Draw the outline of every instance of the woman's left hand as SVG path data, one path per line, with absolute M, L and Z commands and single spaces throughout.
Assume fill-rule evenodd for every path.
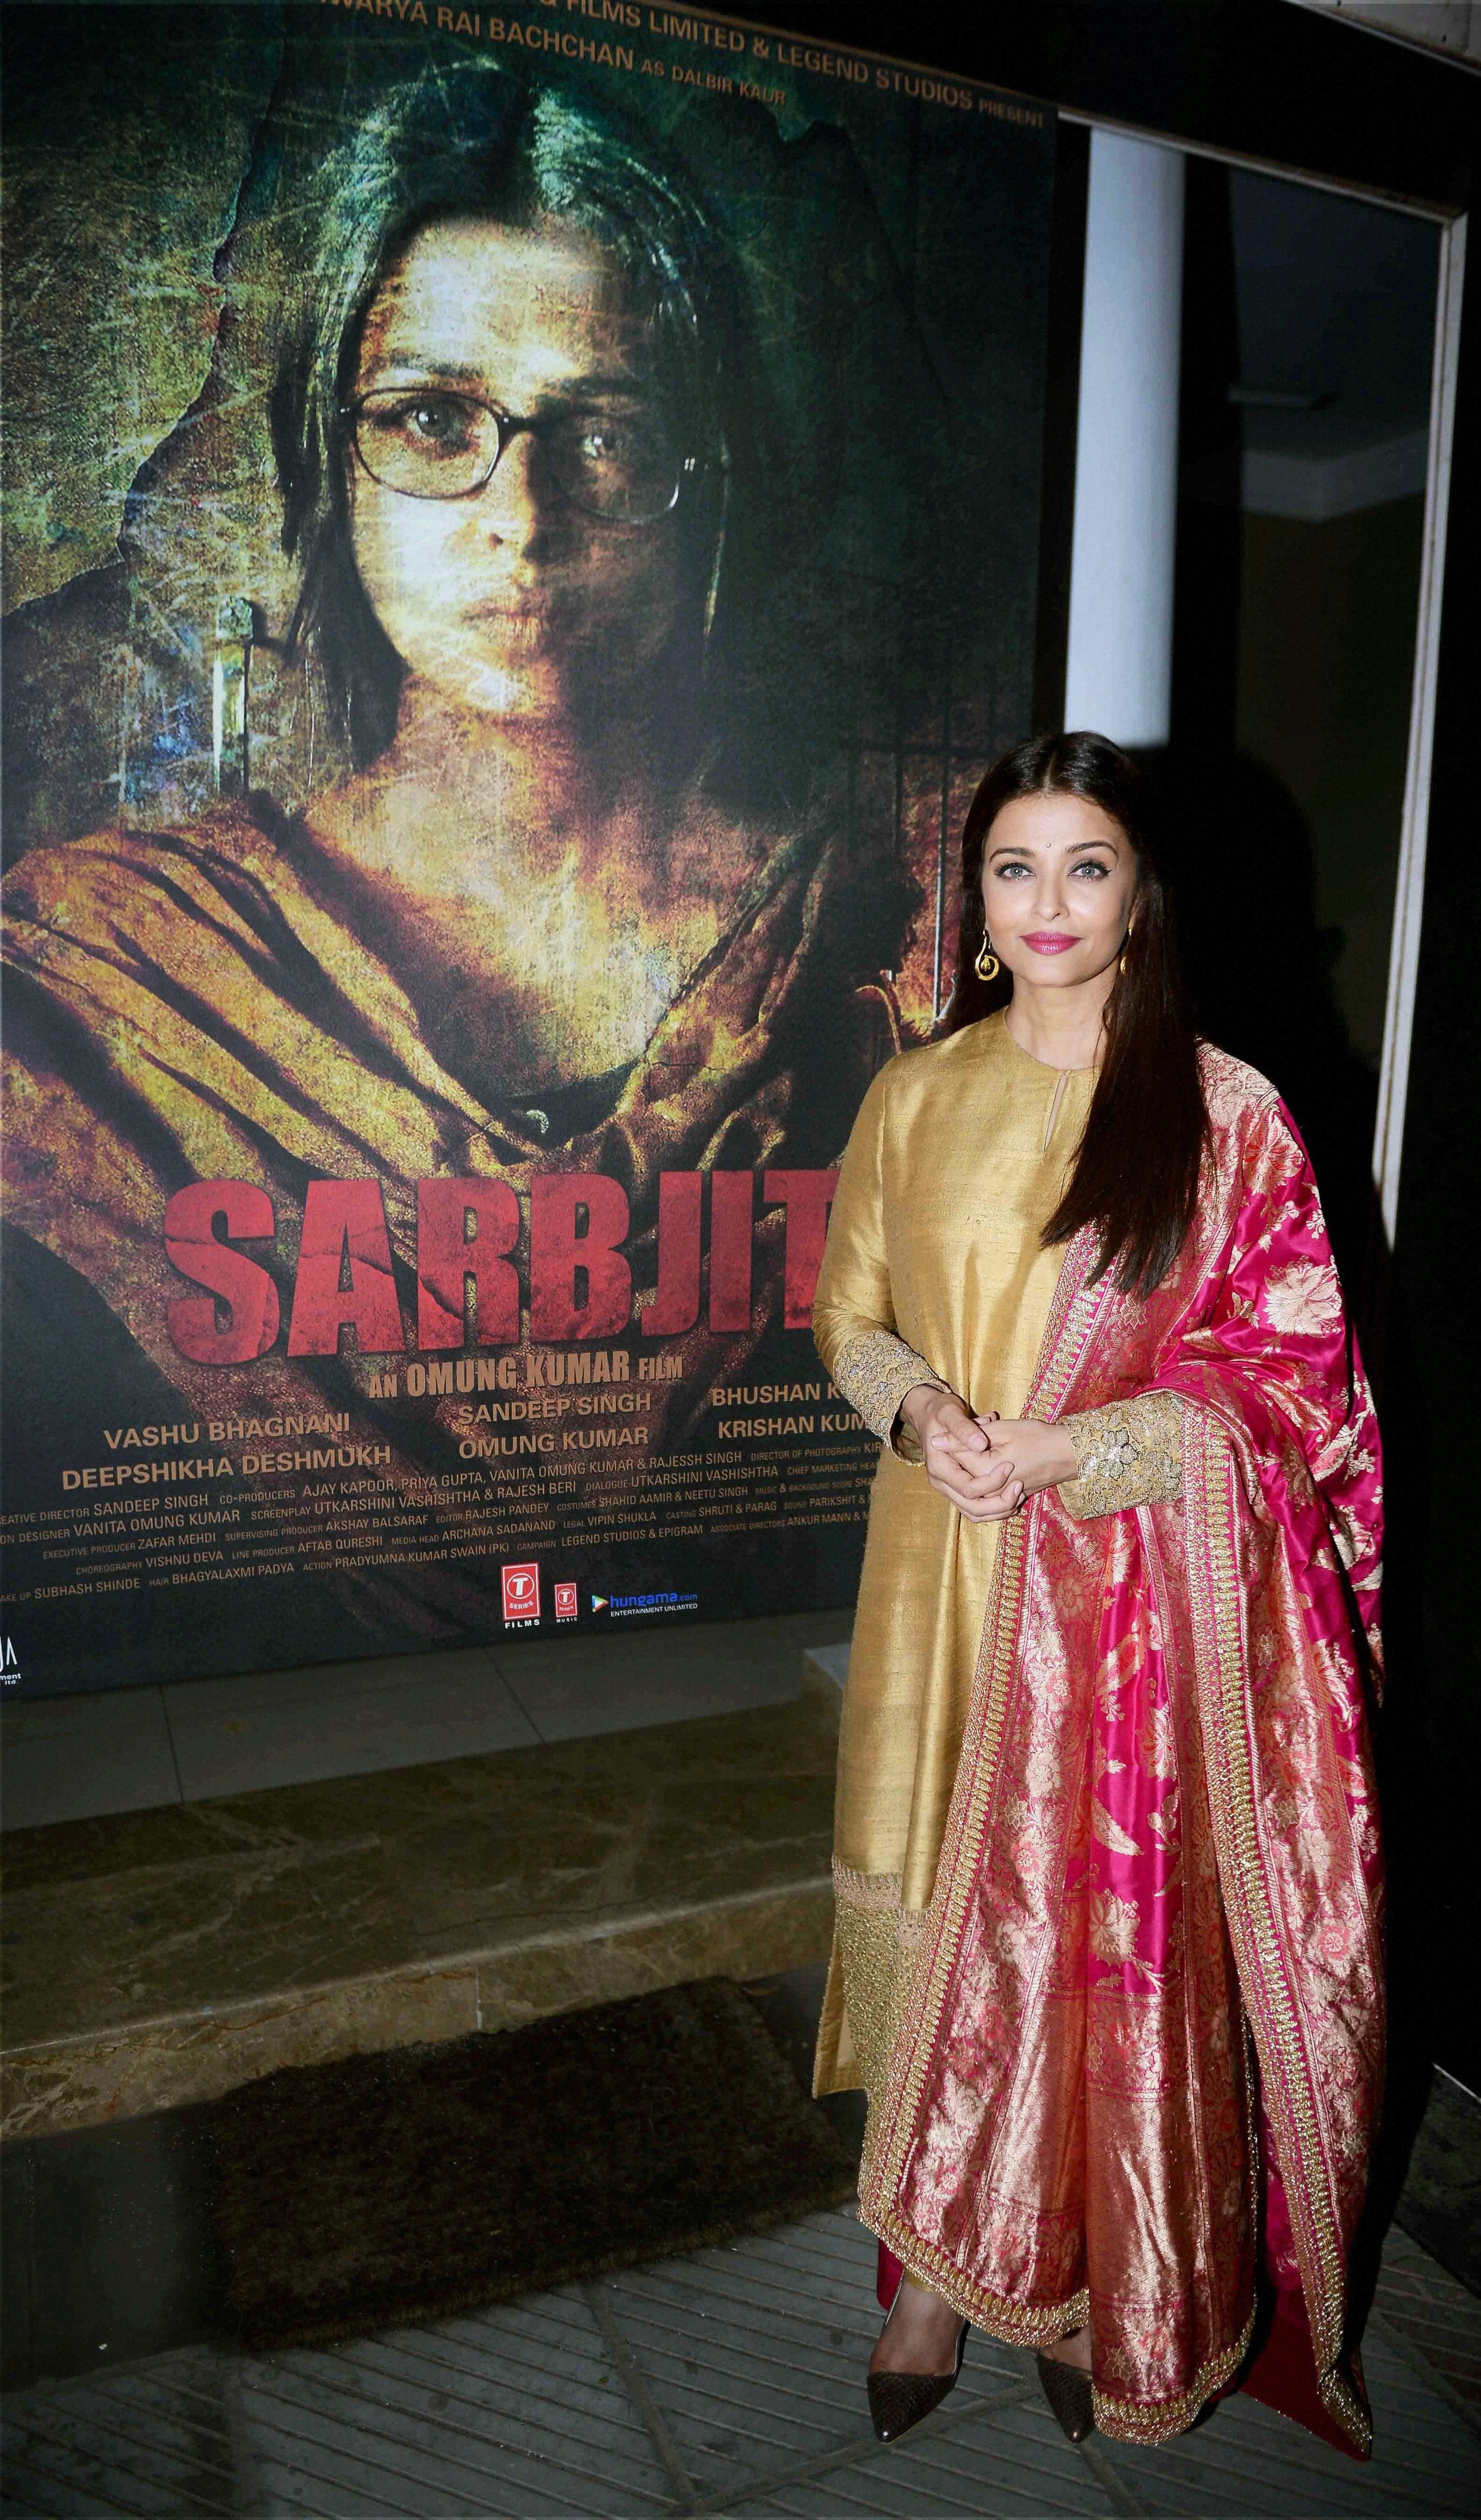
M 1030 1419 L 1005 1419 L 979 1420 L 989 1438 L 994 1467 L 1005 1456 L 1010 1461 L 1026 1496 L 1078 1476 L 1078 1462 L 1070 1438 L 1060 1427 Z

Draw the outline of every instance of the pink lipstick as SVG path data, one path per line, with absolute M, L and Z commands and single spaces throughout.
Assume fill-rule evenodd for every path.
M 1057 954 L 1068 950 L 1080 941 L 1077 936 L 1052 931 L 1042 931 L 1026 935 L 1022 941 L 1030 949 L 1043 954 Z

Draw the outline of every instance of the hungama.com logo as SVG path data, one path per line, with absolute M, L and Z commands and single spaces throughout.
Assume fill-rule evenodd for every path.
M 607 1597 L 594 1594 L 590 1597 L 593 1613 L 608 1609 L 613 1617 L 660 1614 L 667 1612 L 696 1610 L 699 1605 L 698 1595 L 669 1590 Z

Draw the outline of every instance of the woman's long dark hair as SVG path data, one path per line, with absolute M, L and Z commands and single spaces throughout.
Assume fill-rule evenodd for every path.
M 1154 855 L 1141 775 L 1130 757 L 1098 733 L 1078 732 L 1033 739 L 1007 754 L 984 778 L 967 812 L 963 837 L 959 968 L 946 1029 L 952 1033 L 1008 1004 L 1012 979 L 1006 970 L 985 984 L 974 968 L 985 933 L 981 872 L 991 828 L 1005 805 L 1034 794 L 1070 794 L 1096 805 L 1120 827 L 1132 845 L 1138 874 L 1132 923 L 1122 963 L 1105 1009 L 1106 1045 L 1070 1182 L 1043 1236 L 1046 1244 L 1062 1243 L 1087 1225 L 1100 1230 L 1098 1279 L 1112 1271 L 1118 1289 L 1144 1297 L 1161 1282 L 1183 1246 L 1195 1211 L 1202 1159 L 1209 1134 L 1191 1009 L 1180 968 L 1171 902 Z

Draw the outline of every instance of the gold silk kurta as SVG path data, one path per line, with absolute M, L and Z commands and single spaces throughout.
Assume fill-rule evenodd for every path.
M 1042 1229 L 1060 1199 L 1094 1092 L 1095 1070 L 1057 1071 L 1021 1051 L 1001 1013 L 887 1064 L 871 1086 L 843 1160 L 814 1309 L 814 1336 L 828 1370 L 884 1436 L 911 1383 L 940 1378 L 975 1411 L 1019 1416 L 1032 1379 L 1064 1251 L 1042 1245 Z M 930 1488 L 907 1434 L 899 1455 L 886 1448 L 875 1478 L 841 1729 L 834 1851 L 838 1933 L 818 2048 L 817 2090 L 872 2088 L 892 2035 L 902 1970 L 931 1894 L 989 1596 L 1001 1524 L 972 1524 Z M 917 1356 L 902 1363 L 899 1341 Z

